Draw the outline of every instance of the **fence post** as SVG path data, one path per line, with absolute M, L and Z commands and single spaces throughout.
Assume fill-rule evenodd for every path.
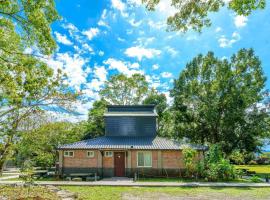
M 96 182 L 97 180 L 97 173 L 95 173 L 95 178 L 94 178 Z
M 134 182 L 138 181 L 137 180 L 137 173 L 134 173 Z

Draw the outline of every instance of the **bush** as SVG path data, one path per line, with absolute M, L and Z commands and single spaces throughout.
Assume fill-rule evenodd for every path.
M 195 170 L 196 166 L 195 164 L 196 150 L 195 150 L 190 147 L 184 147 L 182 153 L 183 151 L 183 156 L 185 168 L 186 168 L 187 176 L 190 177 L 194 175 Z
M 212 181 L 223 180 L 232 180 L 236 178 L 237 174 L 235 169 L 233 165 L 231 165 L 229 160 L 225 159 L 220 147 L 217 145 L 212 145 L 214 146 L 210 147 L 209 151 L 204 161 L 205 165 L 205 175 L 207 179 L 208 180 Z
M 250 180 L 255 183 L 259 183 L 262 182 L 261 178 L 255 175 L 253 176 L 252 176 Z
M 252 160 L 247 163 L 250 165 L 256 165 L 258 163 L 254 160 Z
M 240 153 L 240 151 L 236 150 L 237 151 L 233 151 L 231 155 L 229 157 L 230 161 L 234 164 L 241 165 L 239 164 L 244 164 L 244 154 Z

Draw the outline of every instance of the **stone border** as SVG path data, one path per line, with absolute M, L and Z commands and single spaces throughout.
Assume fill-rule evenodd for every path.
M 63 200 L 74 200 L 78 198 L 78 194 L 76 193 L 65 190 L 62 190 L 57 187 L 53 185 L 46 185 L 45 187 L 50 191 L 56 193 L 58 197 L 62 199 Z

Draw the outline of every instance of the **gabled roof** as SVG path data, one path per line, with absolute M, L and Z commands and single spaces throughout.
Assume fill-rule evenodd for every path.
M 186 146 L 189 146 L 195 149 L 200 150 L 205 150 L 207 146 L 198 145 L 194 145 L 176 141 L 160 137 L 126 137 L 108 136 L 105 136 L 96 138 L 93 139 L 85 140 L 73 143 L 60 146 L 58 149 L 127 149 L 150 150 L 176 150 L 183 149 L 185 145 Z

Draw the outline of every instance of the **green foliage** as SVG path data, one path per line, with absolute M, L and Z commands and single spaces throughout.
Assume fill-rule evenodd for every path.
M 109 79 L 105 84 L 104 88 L 100 93 L 101 97 L 105 99 L 104 100 L 110 104 L 115 105 L 131 105 L 138 104 L 142 103 L 143 99 L 146 95 L 148 91 L 148 84 L 146 80 L 144 75 L 138 74 L 134 74 L 130 77 L 128 77 L 123 74 L 118 74 L 110 77 L 110 81 Z
M 258 183 L 263 182 L 259 176 L 254 175 L 254 176 L 251 177 L 250 180 L 255 183 Z
M 184 147 L 182 153 L 183 153 L 183 157 L 185 168 L 187 171 L 187 175 L 190 177 L 192 177 L 195 171 L 196 166 L 195 163 L 196 154 L 196 150 L 195 150 L 190 147 Z
M 34 181 L 33 174 L 34 176 L 34 172 L 33 163 L 29 160 L 25 160 L 27 161 L 24 161 L 21 171 L 21 175 L 20 176 L 24 183 L 29 186 L 32 185 L 33 185 Z
M 233 163 L 238 165 L 243 164 L 244 164 L 244 154 L 237 150 L 234 150 L 229 157 L 229 158 L 232 162 Z
M 171 16 L 167 17 L 168 30 L 177 31 L 181 31 L 185 32 L 191 29 L 196 30 L 194 31 L 200 32 L 204 27 L 208 27 L 211 25 L 211 21 L 208 16 L 210 13 L 217 12 L 226 5 L 226 0 L 194 0 L 184 1 L 174 0 L 170 0 L 172 6 L 176 12 Z M 227 6 L 230 10 L 233 10 L 236 14 L 241 15 L 247 16 L 251 14 L 253 10 L 261 9 L 265 9 L 266 0 L 253 1 L 255 0 L 231 0 Z M 142 2 L 146 4 L 146 8 L 151 11 L 155 10 L 155 7 L 159 4 L 160 0 L 142 0 Z
M 264 111 L 257 109 L 256 104 L 263 99 L 262 91 L 266 80 L 262 69 L 260 60 L 254 53 L 252 49 L 242 49 L 232 56 L 230 60 L 216 58 L 211 51 L 205 56 L 199 55 L 192 60 L 180 74 L 179 78 L 175 81 L 174 88 L 170 91 L 174 101 L 173 108 L 175 112 L 175 131 L 178 138 L 186 137 L 190 138 L 192 142 L 199 143 L 221 144 L 222 149 L 226 154 L 230 154 L 234 149 L 238 149 L 242 151 L 251 152 L 257 150 L 261 144 L 261 139 L 269 135 L 269 130 L 268 115 Z
M 106 108 L 106 106 L 109 104 L 103 99 L 99 100 L 98 100 L 93 103 L 93 107 L 89 110 L 88 116 L 87 127 L 87 134 L 85 135 L 85 139 L 94 138 L 99 136 L 103 136 L 105 133 L 104 112 L 105 114 Z
M 56 44 L 54 40 L 51 35 L 51 31 L 50 24 L 59 19 L 60 19 L 57 12 L 55 8 L 55 4 L 53 0 L 42 0 L 38 1 L 30 0 L 2 0 L 0 6 L 0 24 L 1 28 L 0 33 L 0 48 L 4 51 L 0 55 L 8 54 L 15 58 L 21 56 L 16 54 L 21 54 L 22 50 L 28 47 L 36 46 L 41 53 L 46 55 L 51 54 L 56 47 Z M 7 56 L 1 57 L 3 58 Z
M 82 139 L 87 129 L 87 126 L 85 122 L 82 122 L 75 124 L 67 122 L 50 122 L 52 123 L 45 124 L 33 130 L 23 133 L 20 141 L 17 145 L 16 151 L 17 151 L 16 157 L 16 161 L 19 166 L 26 160 L 30 160 L 33 165 L 45 168 L 54 166 L 57 158 L 56 148 L 60 145 L 66 144 L 78 141 Z
M 232 180 L 236 178 L 236 171 L 233 165 L 230 164 L 229 160 L 225 159 L 223 154 L 219 145 L 212 145 L 207 153 L 207 154 L 204 161 L 205 165 L 205 176 L 209 181 L 228 180 Z

